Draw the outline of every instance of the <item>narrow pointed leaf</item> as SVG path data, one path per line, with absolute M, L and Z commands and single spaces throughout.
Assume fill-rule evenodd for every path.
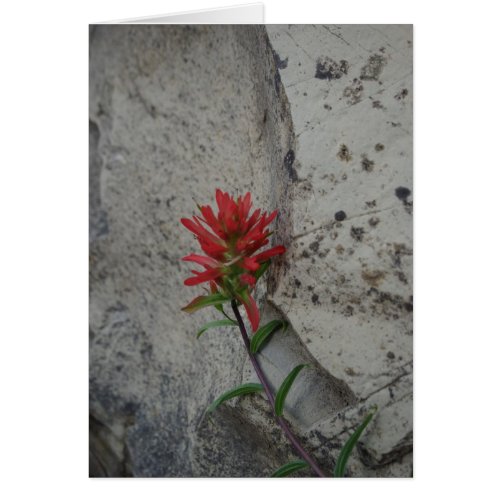
M 250 348 L 251 352 L 254 354 L 258 351 L 268 337 L 278 329 L 287 327 L 287 323 L 281 320 L 273 320 L 258 329 L 251 339 Z
M 308 467 L 309 465 L 308 463 L 302 460 L 296 460 L 298 461 L 293 461 L 286 464 L 281 467 L 273 473 L 271 477 L 285 477 L 301 469 Z
M 254 274 L 254 275 L 256 279 L 257 280 L 261 277 L 268 268 L 270 264 L 270 262 L 269 260 L 262 263 L 261 263 L 259 268 Z
M 285 400 L 292 385 L 299 373 L 304 367 L 309 366 L 306 364 L 302 364 L 295 367 L 284 380 L 276 395 L 275 402 L 275 412 L 277 416 L 281 416 L 283 413 L 283 411 Z
M 216 293 L 206 296 L 201 296 L 197 297 L 185 307 L 181 309 L 189 313 L 194 312 L 202 308 L 210 306 L 216 306 L 230 300 L 229 298 L 220 293 Z
M 228 400 L 238 396 L 259 392 L 263 390 L 263 386 L 261 384 L 253 383 L 248 383 L 239 386 L 225 393 L 218 398 L 211 404 L 207 410 L 207 413 L 214 411 L 219 405 Z
M 210 284 L 210 292 L 211 294 L 215 294 L 219 293 L 218 291 L 217 284 L 216 286 L 215 282 L 211 281 Z M 222 314 L 226 315 L 224 311 L 223 307 L 221 303 L 216 303 L 218 304 L 214 304 L 214 306 L 218 311 L 224 313 Z
M 367 426 L 371 420 L 373 416 L 377 410 L 376 404 L 371 410 L 359 427 L 358 427 L 345 444 L 340 453 L 334 470 L 334 477 L 344 477 L 345 469 L 349 458 L 356 444 L 364 430 Z
M 228 319 L 223 319 L 225 320 L 218 320 L 206 323 L 197 333 L 197 338 L 199 338 L 206 330 L 219 327 L 228 326 L 233 326 L 237 325 L 236 321 Z

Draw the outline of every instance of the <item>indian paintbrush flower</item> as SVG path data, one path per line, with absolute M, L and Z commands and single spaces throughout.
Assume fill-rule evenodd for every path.
M 302 460 L 291 462 L 281 467 L 272 476 L 282 477 L 309 466 L 319 478 L 327 476 L 294 435 L 283 415 L 285 399 L 295 379 L 306 364 L 298 364 L 286 377 L 275 394 L 255 356 L 270 334 L 280 329 L 286 329 L 288 323 L 276 319 L 259 328 L 260 315 L 252 293 L 258 280 L 268 267 L 270 258 L 285 252 L 285 247 L 281 245 L 265 250 L 261 250 L 269 241 L 270 232 L 268 227 L 277 215 L 277 210 L 269 214 L 256 210 L 250 215 L 252 203 L 250 192 L 236 199 L 218 189 L 215 194 L 218 210 L 217 216 L 210 206 L 198 206 L 202 216 L 181 219 L 181 223 L 196 236 L 204 255 L 190 254 L 182 259 L 202 266 L 202 271 L 192 270 L 193 276 L 184 281 L 187 286 L 209 283 L 210 294 L 197 297 L 182 310 L 193 312 L 203 307 L 215 306 L 227 319 L 207 323 L 199 330 L 197 338 L 207 329 L 223 326 L 238 326 L 249 357 L 260 383 L 246 383 L 228 391 L 214 401 L 206 411 L 211 412 L 226 400 L 239 396 L 263 391 L 273 411 L 275 419 Z M 373 409 L 343 447 L 338 458 L 334 472 L 334 477 L 343 477 L 347 460 L 361 434 L 372 418 L 375 409 Z M 249 338 L 239 310 L 239 303 L 244 305 L 254 334 Z M 222 304 L 230 301 L 236 321 L 224 311 Z
M 184 285 L 191 286 L 209 282 L 212 296 L 198 297 L 183 309 L 189 312 L 218 301 L 236 299 L 243 304 L 254 332 L 258 329 L 260 316 L 256 303 L 251 294 L 259 278 L 268 265 L 270 258 L 285 252 L 285 247 L 281 245 L 256 253 L 260 249 L 269 243 L 270 232 L 268 227 L 277 215 L 277 209 L 269 214 L 258 209 L 250 215 L 252 204 L 250 193 L 234 198 L 217 188 L 216 197 L 218 211 L 217 216 L 209 205 L 198 207 L 202 216 L 195 216 L 191 219 L 182 218 L 181 223 L 194 234 L 205 255 L 189 254 L 182 259 L 202 265 L 203 271 L 192 270 L 194 276 L 185 280 Z

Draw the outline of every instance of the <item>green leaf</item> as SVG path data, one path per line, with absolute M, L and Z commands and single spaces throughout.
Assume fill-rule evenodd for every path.
M 277 416 L 281 416 L 283 414 L 283 410 L 286 397 L 295 379 L 299 373 L 304 367 L 309 366 L 306 364 L 302 364 L 295 367 L 289 374 L 285 379 L 281 385 L 276 395 L 275 402 L 275 412 Z
M 215 410 L 219 405 L 228 400 L 238 396 L 259 392 L 263 390 L 263 386 L 261 384 L 253 383 L 248 383 L 239 386 L 225 393 L 215 400 L 209 407 L 206 411 L 209 413 Z
M 286 464 L 281 467 L 273 473 L 271 477 L 284 477 L 289 475 L 299 470 L 309 466 L 309 464 L 302 460 L 296 460 L 298 461 L 293 461 Z
M 258 270 L 256 271 L 254 275 L 256 279 L 257 280 L 261 277 L 268 268 L 270 265 L 270 260 L 269 260 L 262 263 L 261 264 Z
M 197 333 L 197 338 L 199 338 L 205 331 L 209 329 L 214 328 L 225 326 L 233 326 L 237 325 L 236 321 L 228 319 L 224 319 L 226 320 L 218 320 L 209 322 L 204 325 Z
M 208 306 L 216 306 L 230 300 L 229 298 L 220 293 L 217 293 L 206 296 L 198 296 L 196 298 L 181 310 L 191 313 Z
M 340 453 L 334 470 L 333 477 L 344 477 L 345 470 L 347 462 L 356 444 L 364 430 L 367 426 L 371 420 L 373 416 L 377 410 L 376 404 L 370 411 L 360 426 L 358 427 L 345 444 Z
M 255 354 L 259 350 L 261 346 L 268 337 L 277 330 L 281 328 L 286 329 L 288 325 L 285 321 L 279 320 L 273 320 L 258 329 L 256 333 L 252 336 L 250 346 L 251 353 Z

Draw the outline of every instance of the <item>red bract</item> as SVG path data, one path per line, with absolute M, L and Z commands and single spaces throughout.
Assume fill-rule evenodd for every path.
M 202 216 L 195 216 L 191 219 L 183 218 L 180 222 L 196 236 L 202 250 L 206 255 L 190 254 L 182 259 L 197 263 L 203 267 L 205 271 L 191 271 L 195 276 L 185 280 L 185 285 L 191 286 L 210 281 L 211 293 L 221 293 L 229 299 L 236 299 L 243 303 L 248 315 L 253 331 L 257 330 L 259 322 L 259 314 L 255 301 L 250 293 L 258 280 L 260 267 L 272 257 L 285 252 L 285 246 L 279 245 L 254 255 L 256 251 L 269 243 L 269 225 L 277 215 L 277 210 L 269 214 L 256 210 L 250 215 L 252 203 L 250 193 L 236 199 L 218 189 L 216 189 L 216 198 L 218 210 L 217 216 L 209 205 L 199 207 Z

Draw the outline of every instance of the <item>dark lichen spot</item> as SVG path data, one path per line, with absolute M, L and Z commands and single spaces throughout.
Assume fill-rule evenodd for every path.
M 335 248 L 336 252 L 338 255 L 342 255 L 343 254 L 345 250 L 343 246 L 339 244 Z
M 362 279 L 366 282 L 371 286 L 373 287 L 377 287 L 384 278 L 385 276 L 385 271 L 375 270 L 372 271 L 364 270 L 362 272 Z
M 322 79 L 332 80 L 333 79 L 340 79 L 343 75 L 347 75 L 349 65 L 346 60 L 342 60 L 339 62 L 334 61 L 328 56 L 317 58 L 315 78 Z
M 361 163 L 363 170 L 368 172 L 372 172 L 374 168 L 374 161 L 367 159 L 369 158 L 365 155 L 362 155 L 362 159 Z
M 304 250 L 301 255 L 304 258 L 309 258 L 310 256 L 308 252 L 306 251 L 308 250 Z
M 372 200 L 370 201 L 366 201 L 365 204 L 367 208 L 373 208 L 375 207 L 377 203 L 376 204 L 376 200 Z
M 334 305 L 335 304 L 339 302 L 339 299 L 335 296 L 331 296 L 331 301 Z
M 342 144 L 339 149 L 338 154 L 337 152 L 337 157 L 339 160 L 349 162 L 352 158 L 352 156 L 348 148 L 345 144 Z
M 394 96 L 395 99 L 397 100 L 401 100 L 405 99 L 408 95 L 408 89 L 404 88 L 402 90 L 395 95 Z
M 319 248 L 319 243 L 317 240 L 309 245 L 309 247 L 312 251 L 317 252 Z
M 408 283 L 408 281 L 405 275 L 402 271 L 398 271 L 397 270 L 396 275 L 400 281 L 406 284 Z
M 344 314 L 346 316 L 352 316 L 354 311 L 353 307 L 349 305 L 345 307 Z
M 281 78 L 278 70 L 276 70 L 274 78 L 274 83 L 276 92 L 279 96 L 281 84 Z
M 347 102 L 351 105 L 357 104 L 361 101 L 362 97 L 362 93 L 364 89 L 363 85 L 359 81 L 358 79 L 354 79 L 352 85 L 345 88 L 343 92 L 343 96 L 347 99 Z
M 393 246 L 394 250 L 393 252 L 389 251 L 388 253 L 392 260 L 393 267 L 399 268 L 401 265 L 401 256 L 412 256 L 412 250 L 407 248 L 406 245 L 402 244 L 394 243 Z
M 331 106 L 328 104 L 324 104 L 324 109 L 331 110 L 332 110 L 332 106 Z
M 350 231 L 351 237 L 357 241 L 362 241 L 365 230 L 361 227 L 356 227 L 352 226 Z
M 385 148 L 385 146 L 383 144 L 379 143 L 378 142 L 375 146 L 375 151 L 379 152 L 384 150 Z
M 301 281 L 296 278 L 295 277 L 294 282 L 295 286 L 297 287 L 301 287 Z
M 318 304 L 319 302 L 319 296 L 317 294 L 313 294 L 311 297 L 311 302 L 312 300 L 313 304 Z
M 395 356 L 393 352 L 392 351 L 388 351 L 387 354 L 387 358 L 392 359 L 390 360 L 395 359 Z
M 288 56 L 286 59 L 282 60 L 277 52 L 273 50 L 273 55 L 276 66 L 279 69 L 283 69 L 287 68 L 288 64 Z
M 335 220 L 340 222 L 346 219 L 346 214 L 344 211 L 340 210 L 341 211 L 336 212 L 334 218 L 335 216 Z
M 375 227 L 380 221 L 380 219 L 376 217 L 373 217 L 368 220 L 370 226 Z
M 401 201 L 406 202 L 411 193 L 410 189 L 409 189 L 405 187 L 399 187 L 395 189 L 395 195 L 396 195 L 398 199 L 403 200 Z
M 293 165 L 295 159 L 295 155 L 293 150 L 289 150 L 285 156 L 284 160 L 284 164 L 288 172 L 289 176 L 292 181 L 297 181 L 298 177 L 295 169 Z
M 367 293 L 368 297 L 373 297 L 373 304 L 370 306 L 373 313 L 379 315 L 384 315 L 386 319 L 398 319 L 401 313 L 409 312 L 407 304 L 412 304 L 405 300 L 402 296 L 380 291 L 376 288 L 372 287 Z
M 284 159 L 284 163 L 287 168 L 291 167 L 293 165 L 295 157 L 294 151 L 293 150 L 289 150 L 286 155 Z
M 366 65 L 362 67 L 361 72 L 360 79 L 362 80 L 377 81 L 383 69 L 387 62 L 387 58 L 379 54 L 374 54 L 370 56 L 368 61 Z
M 372 103 L 372 107 L 376 109 L 385 109 L 385 107 L 381 104 L 380 100 L 374 100 Z

